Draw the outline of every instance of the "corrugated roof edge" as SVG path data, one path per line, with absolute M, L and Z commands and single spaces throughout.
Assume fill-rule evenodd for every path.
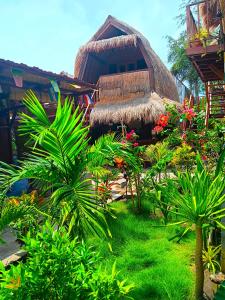
M 20 68 L 21 68 L 25 71 L 41 76 L 46 77 L 51 77 L 56 80 L 65 80 L 65 81 L 80 85 L 80 86 L 84 87 L 88 87 L 94 89 L 97 87 L 93 84 L 88 83 L 81 80 L 77 78 L 72 78 L 68 76 L 55 73 L 50 71 L 46 71 L 39 68 L 35 66 L 32 67 L 27 65 L 23 63 L 18 63 L 0 58 L 0 65 L 7 65 L 11 67 Z

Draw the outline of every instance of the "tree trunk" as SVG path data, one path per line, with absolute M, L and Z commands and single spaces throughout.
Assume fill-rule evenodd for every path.
M 203 298 L 204 277 L 204 271 L 202 257 L 203 246 L 203 242 L 202 227 L 198 225 L 196 225 L 196 240 L 195 259 L 196 276 L 195 291 L 195 299 L 198 300 L 202 300 Z

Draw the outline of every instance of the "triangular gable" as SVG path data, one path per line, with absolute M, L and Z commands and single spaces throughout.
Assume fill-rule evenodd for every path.
M 113 28 L 117 30 L 118 30 L 119 34 L 110 36 L 110 37 L 132 34 L 137 33 L 123 23 L 116 19 L 110 15 L 109 15 L 104 23 L 94 35 L 91 39 L 90 41 L 95 41 L 107 38 L 105 37 L 108 31 Z

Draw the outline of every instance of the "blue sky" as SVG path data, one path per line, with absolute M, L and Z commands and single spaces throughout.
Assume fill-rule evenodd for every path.
M 0 23 L 0 58 L 2 58 L 25 63 L 31 66 L 37 66 L 43 69 L 55 72 L 59 72 L 63 70 L 73 74 L 73 68 L 75 56 L 80 46 L 85 43 L 97 30 L 102 24 L 109 14 L 131 25 L 144 34 L 151 44 L 153 48 L 163 61 L 167 65 L 167 56 L 168 50 L 165 35 L 177 36 L 180 30 L 177 26 L 175 17 L 179 12 L 180 0 L 92 0 L 0 0 L 0 10 L 1 14 Z

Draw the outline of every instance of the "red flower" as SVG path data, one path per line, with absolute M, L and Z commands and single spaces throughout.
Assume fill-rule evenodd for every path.
M 128 133 L 126 135 L 126 140 L 131 140 L 132 138 L 132 134 Z
M 163 130 L 163 127 L 162 126 L 158 126 L 158 125 L 154 127 L 153 130 L 154 132 L 158 134 L 159 133 Z
M 206 155 L 202 155 L 202 160 L 205 160 L 203 161 L 207 160 L 207 156 Z
M 133 144 L 134 148 L 135 147 L 139 146 L 139 144 L 140 143 L 136 142 L 134 143 Z
M 129 140 L 127 141 L 132 140 L 135 138 L 135 134 L 136 135 L 134 130 L 131 130 L 130 132 L 126 134 L 126 140 Z
M 169 117 L 168 115 L 160 115 L 158 122 L 157 120 L 157 125 L 164 127 L 166 127 L 168 125 Z

